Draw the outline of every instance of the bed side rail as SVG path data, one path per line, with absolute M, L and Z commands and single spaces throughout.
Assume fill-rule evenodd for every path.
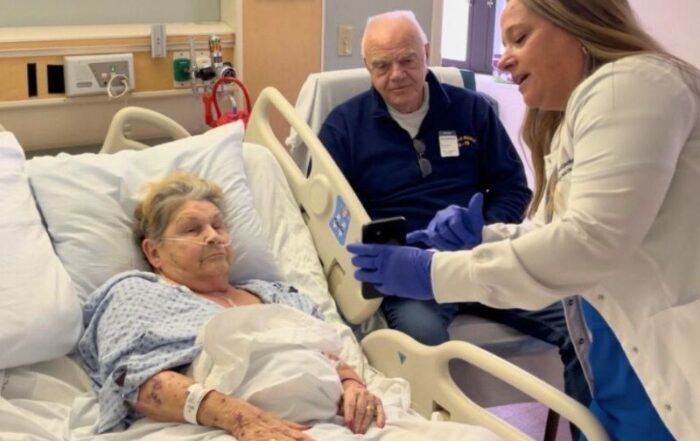
M 144 149 L 149 147 L 148 145 L 126 137 L 125 133 L 129 124 L 136 122 L 143 122 L 163 131 L 168 136 L 175 140 L 188 137 L 190 136 L 189 132 L 177 122 L 162 114 L 152 110 L 140 107 L 133 106 L 129 106 L 121 109 L 115 114 L 111 122 L 103 145 L 99 153 L 111 154 L 121 150 L 133 149 L 138 150 Z
M 427 418 L 437 411 L 453 421 L 484 426 L 506 440 L 531 441 L 531 438 L 478 405 L 462 392 L 452 379 L 449 369 L 449 360 L 461 359 L 490 374 L 539 401 L 570 421 L 584 433 L 589 441 L 609 441 L 607 434 L 599 422 L 587 408 L 554 387 L 507 361 L 485 350 L 464 341 L 451 341 L 432 347 L 421 344 L 399 331 L 383 329 L 371 333 L 362 340 L 363 349 L 371 365 L 389 377 L 402 377 L 411 383 L 412 408 Z
M 246 132 L 245 141 L 260 144 L 271 150 L 284 172 L 295 198 L 298 203 L 311 234 L 329 284 L 329 288 L 344 318 L 350 323 L 359 324 L 369 318 L 379 307 L 381 299 L 365 300 L 361 294 L 361 284 L 353 278 L 354 268 L 350 261 L 350 255 L 345 249 L 345 244 L 361 241 L 361 225 L 369 221 L 369 217 L 348 183 L 326 150 L 311 129 L 298 115 L 292 106 L 277 89 L 268 86 L 260 94 L 254 105 Z M 308 178 L 299 168 L 284 146 L 273 132 L 269 122 L 269 106 L 276 109 L 297 132 L 308 148 L 313 162 L 313 168 Z

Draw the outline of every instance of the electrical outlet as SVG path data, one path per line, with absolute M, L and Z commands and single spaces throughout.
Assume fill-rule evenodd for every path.
M 195 52 L 195 62 L 197 67 L 200 68 L 206 67 L 211 65 L 211 58 L 209 50 L 199 50 Z M 190 51 L 175 51 L 173 54 L 173 69 L 175 70 L 179 69 L 182 62 L 177 60 L 186 60 L 189 64 L 190 60 Z M 174 87 L 177 88 L 190 87 L 192 82 L 188 79 L 182 80 L 181 72 L 174 72 Z
M 64 56 L 65 88 L 66 96 L 70 97 L 75 96 L 99 94 L 106 94 L 109 80 L 115 75 L 123 75 L 127 78 L 130 90 L 134 90 L 135 86 L 133 59 L 133 54 L 115 54 L 80 56 Z
M 353 27 L 352 25 L 338 25 L 337 32 L 337 56 L 352 56 L 352 49 Z

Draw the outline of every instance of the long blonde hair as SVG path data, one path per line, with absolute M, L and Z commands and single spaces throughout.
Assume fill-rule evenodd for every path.
M 669 54 L 648 34 L 642 28 L 636 18 L 627 0 L 520 0 L 529 10 L 568 32 L 578 39 L 582 45 L 587 56 L 585 77 L 591 76 L 601 66 L 628 56 L 640 54 L 654 54 L 667 59 L 678 67 L 688 78 L 697 76 L 697 70 L 687 63 Z M 544 157 L 549 153 L 552 140 L 557 129 L 564 119 L 564 111 L 547 111 L 528 108 L 524 120 L 521 133 L 523 140 L 530 148 L 535 175 L 535 191 L 528 215 L 533 215 L 543 196 L 546 180 L 544 168 Z

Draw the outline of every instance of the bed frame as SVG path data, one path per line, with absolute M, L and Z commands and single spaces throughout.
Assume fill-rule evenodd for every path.
M 343 245 L 360 239 L 361 226 L 368 221 L 369 217 L 349 185 L 326 150 L 308 125 L 300 119 L 289 102 L 276 89 L 269 87 L 262 91 L 255 104 L 245 140 L 263 145 L 270 149 L 280 164 L 308 225 L 327 276 L 331 292 L 346 320 L 355 324 L 363 322 L 378 309 L 380 301 L 363 299 L 361 292 L 361 284 L 354 279 L 350 256 Z M 410 381 L 412 389 L 412 404 L 415 410 L 429 418 L 437 411 L 449 420 L 485 426 L 505 439 L 526 440 L 530 438 L 470 400 L 455 384 L 449 372 L 449 360 L 461 359 L 487 372 L 546 405 L 579 427 L 589 440 L 608 440 L 607 435 L 601 425 L 586 408 L 557 389 L 510 363 L 472 344 L 462 341 L 451 341 L 436 347 L 428 347 L 397 331 L 385 329 L 371 333 L 361 343 L 371 364 L 388 376 L 398 376 Z M 314 166 L 308 178 L 298 167 L 270 127 L 268 115 L 271 107 L 280 112 L 301 137 L 309 150 Z M 350 223 L 345 243 L 338 243 L 328 225 L 337 196 L 342 198 L 350 212 Z M 426 372 L 438 374 L 425 376 Z
M 381 303 L 380 299 L 365 300 L 361 294 L 361 284 L 354 279 L 350 255 L 345 249 L 345 244 L 360 240 L 361 226 L 370 219 L 347 182 L 338 170 L 332 159 L 308 125 L 299 118 L 291 104 L 275 88 L 269 87 L 261 92 L 254 106 L 244 140 L 264 146 L 272 152 L 285 174 L 289 185 L 309 228 L 333 296 L 345 320 L 353 324 L 362 323 L 375 313 Z M 451 341 L 435 347 L 424 346 L 399 331 L 385 329 L 375 331 L 363 339 L 362 347 L 371 365 L 388 377 L 402 377 L 410 382 L 412 407 L 426 418 L 437 417 L 447 420 L 484 426 L 508 441 L 533 441 L 530 437 L 481 407 L 464 394 L 454 382 L 449 371 L 449 360 L 460 359 L 494 376 L 554 410 L 578 427 L 590 441 L 609 441 L 606 432 L 589 410 L 557 389 L 509 362 L 485 350 L 464 341 Z M 177 123 L 171 124 L 158 113 L 145 109 L 127 107 L 118 112 L 101 152 L 113 152 L 121 149 L 126 139 L 130 148 L 143 148 L 147 146 L 122 135 L 125 121 L 136 120 L 155 123 L 176 139 L 189 135 Z M 309 177 L 302 172 L 274 133 L 269 121 L 270 109 L 278 111 L 300 135 L 309 149 L 314 166 Z M 348 211 L 350 218 L 344 239 L 340 240 L 330 226 L 331 218 L 337 213 L 339 200 Z

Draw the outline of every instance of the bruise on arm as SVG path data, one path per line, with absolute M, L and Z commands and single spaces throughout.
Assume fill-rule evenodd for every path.
M 139 413 L 156 421 L 179 422 L 184 422 L 183 411 L 184 406 L 188 393 L 187 388 L 193 383 L 193 379 L 173 371 L 162 371 L 149 379 L 139 387 L 137 402 L 130 403 Z
M 183 410 L 188 394 L 187 388 L 194 383 L 193 379 L 173 371 L 162 371 L 152 377 L 140 386 L 137 401 L 130 403 L 134 409 L 144 416 L 148 417 L 156 421 L 167 422 L 184 422 Z M 199 407 L 197 418 L 199 424 L 223 429 L 233 434 L 241 436 L 245 433 L 246 422 L 254 419 L 260 416 L 260 410 L 237 398 L 227 396 L 216 391 L 212 391 L 206 395 Z

